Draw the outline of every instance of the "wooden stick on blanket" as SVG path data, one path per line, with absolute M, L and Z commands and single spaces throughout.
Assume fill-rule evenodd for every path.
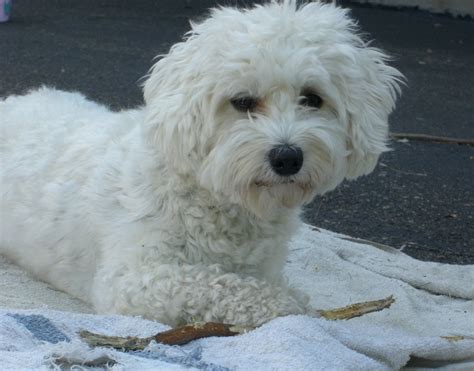
M 182 345 L 194 340 L 201 338 L 215 336 L 233 336 L 253 330 L 253 327 L 238 326 L 212 322 L 200 323 L 190 324 L 163 332 L 147 338 L 107 336 L 93 333 L 88 331 L 80 331 L 80 337 L 91 346 L 103 346 L 126 350 L 142 350 L 148 346 L 151 341 L 169 345 Z M 349 319 L 388 308 L 396 300 L 390 296 L 380 300 L 357 303 L 344 307 L 338 308 L 331 310 L 325 310 L 319 311 L 322 317 L 329 320 L 340 320 Z
M 206 337 L 219 336 L 232 336 L 244 333 L 254 329 L 244 327 L 212 322 L 200 323 L 190 324 L 159 333 L 153 336 L 145 338 L 129 337 L 122 337 L 108 336 L 97 334 L 87 331 L 80 331 L 80 337 L 91 346 L 106 346 L 120 349 L 131 350 L 141 350 L 147 347 L 151 341 L 155 341 L 159 343 L 170 345 L 182 345 L 188 343 L 193 340 Z

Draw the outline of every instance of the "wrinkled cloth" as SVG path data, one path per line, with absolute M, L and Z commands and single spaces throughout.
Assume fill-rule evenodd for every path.
M 36 280 L 4 259 L 0 258 L 0 369 L 47 369 L 53 367 L 66 368 L 79 365 L 92 369 L 110 368 L 114 369 L 217 370 L 397 370 L 401 368 L 470 370 L 474 368 L 474 265 L 461 266 L 419 261 L 389 247 L 371 244 L 305 225 L 292 241 L 286 267 L 286 275 L 292 285 L 308 293 L 315 308 L 330 309 L 357 302 L 381 299 L 393 295 L 395 302 L 390 308 L 349 320 L 333 321 L 301 315 L 278 318 L 248 333 L 233 337 L 200 339 L 183 346 L 170 346 L 152 343 L 143 351 L 126 352 L 107 348 L 89 348 L 79 337 L 77 332 L 83 329 L 106 335 L 147 337 L 168 329 L 166 325 L 136 317 L 94 314 L 88 305 Z

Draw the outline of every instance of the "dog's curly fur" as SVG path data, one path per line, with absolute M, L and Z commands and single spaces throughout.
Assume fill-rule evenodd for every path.
M 155 64 L 144 86 L 145 107 L 116 113 L 77 94 L 42 88 L 23 96 L 12 96 L 0 102 L 1 198 L 1 252 L 45 281 L 94 305 L 99 312 L 139 315 L 175 325 L 194 319 L 251 325 L 257 325 L 281 315 L 312 312 L 304 295 L 286 287 L 282 273 L 288 241 L 298 226 L 300 207 L 317 195 L 332 189 L 346 178 L 351 179 L 372 171 L 380 154 L 386 150 L 388 115 L 394 107 L 401 73 L 386 64 L 386 54 L 363 43 L 347 11 L 329 4 L 313 3 L 297 6 L 295 1 L 273 2 L 245 10 L 230 8 L 214 9 L 208 19 L 192 26 L 192 31 Z M 279 176 L 269 163 L 268 152 L 282 143 L 301 147 L 304 158 L 301 170 L 290 176 Z M 323 104 L 315 108 L 303 103 L 306 90 L 321 97 Z M 232 103 L 234 99 L 253 97 L 256 105 L 242 111 Z

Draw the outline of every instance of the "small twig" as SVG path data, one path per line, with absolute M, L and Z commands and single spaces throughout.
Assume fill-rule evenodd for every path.
M 403 139 L 423 141 L 433 142 L 448 143 L 452 143 L 464 145 L 468 145 L 473 146 L 474 144 L 474 139 L 456 138 L 430 135 L 426 134 L 410 133 L 390 133 L 390 136 L 395 139 Z
M 383 310 L 390 307 L 395 301 L 392 295 L 384 299 L 359 303 L 353 304 L 345 307 L 339 308 L 332 310 L 324 310 L 320 311 L 321 315 L 325 318 L 329 320 L 347 320 L 352 318 L 357 317 L 370 313 Z
M 238 326 L 211 322 L 205 323 L 198 323 L 169 330 L 147 338 L 109 336 L 97 334 L 83 330 L 79 334 L 82 339 L 91 346 L 100 346 L 109 347 L 126 350 L 143 350 L 153 341 L 169 345 L 182 345 L 201 338 L 215 336 L 233 336 L 245 333 L 254 329 L 253 327 Z M 395 301 L 392 296 L 381 300 L 358 303 L 332 310 L 325 310 L 319 311 L 322 317 L 329 320 L 337 320 L 354 318 L 369 313 L 382 310 L 389 307 Z
M 439 336 L 442 338 L 451 342 L 462 341 L 460 340 L 465 340 L 466 338 L 465 336 L 457 335 L 453 336 Z
M 394 171 L 398 173 L 407 175 L 416 176 L 425 176 L 429 175 L 425 173 L 420 173 L 412 172 L 401 170 L 397 168 L 384 164 L 384 168 L 385 166 L 386 168 Z

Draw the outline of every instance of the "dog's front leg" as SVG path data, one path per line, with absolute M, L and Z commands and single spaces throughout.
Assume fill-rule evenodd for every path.
M 143 266 L 138 269 L 123 268 L 114 272 L 104 268 L 98 273 L 93 290 L 93 302 L 97 310 L 103 312 L 139 315 L 172 325 L 178 325 L 198 320 L 257 326 L 278 316 L 306 313 L 305 304 L 289 294 L 288 290 L 248 276 L 243 277 L 237 274 L 224 272 L 219 265 L 190 265 L 165 264 L 157 266 Z

